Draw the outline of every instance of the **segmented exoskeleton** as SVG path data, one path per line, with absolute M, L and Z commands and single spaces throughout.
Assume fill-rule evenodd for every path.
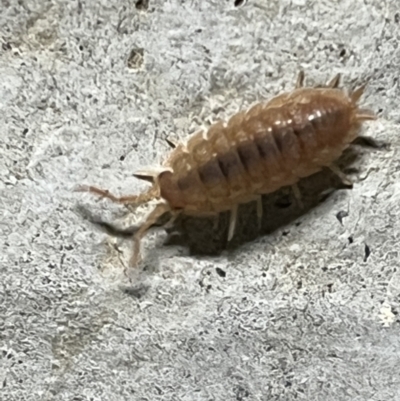
M 362 122 L 377 118 L 372 111 L 360 108 L 356 105 L 363 93 L 365 84 L 352 92 L 338 89 L 339 75 L 335 76 L 327 85 L 315 88 L 303 87 L 304 74 L 300 72 L 295 90 L 277 96 L 268 102 L 258 104 L 233 116 L 226 122 L 217 122 L 206 131 L 200 131 L 189 138 L 186 144 L 181 144 L 174 149 L 161 168 L 135 173 L 136 177 L 152 182 L 151 188 L 142 194 L 117 197 L 104 190 L 91 186 L 81 186 L 77 190 L 91 192 L 119 203 L 139 205 L 154 199 L 161 200 L 134 235 L 134 249 L 131 264 L 136 265 L 140 259 L 140 241 L 148 229 L 166 212 L 170 212 L 173 218 L 181 214 L 196 216 L 214 216 L 225 211 L 230 211 L 228 241 L 233 237 L 237 218 L 238 205 L 253 201 L 257 202 L 257 215 L 260 223 L 262 215 L 261 195 L 275 191 L 284 186 L 293 186 L 296 197 L 300 197 L 296 184 L 299 179 L 309 176 L 327 166 L 345 182 L 349 181 L 333 163 L 357 136 Z

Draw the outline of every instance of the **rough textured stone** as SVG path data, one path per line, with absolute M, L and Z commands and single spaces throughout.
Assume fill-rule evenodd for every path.
M 399 328 L 400 274 L 399 267 L 400 216 L 399 122 L 400 8 L 397 0 L 378 1 L 344 0 L 340 2 L 322 1 L 132 1 L 3 0 L 0 13 L 0 213 L 0 397 L 2 401 L 17 400 L 379 400 L 400 399 L 398 374 L 400 345 Z M 342 163 L 355 183 L 353 189 L 337 188 L 319 201 L 336 180 L 325 172 L 300 184 L 307 208 L 298 211 L 289 190 L 265 198 L 265 220 L 262 235 L 256 235 L 254 204 L 242 208 L 240 228 L 233 245 L 224 250 L 227 218 L 223 215 L 219 229 L 213 235 L 211 221 L 182 220 L 183 240 L 175 236 L 167 244 L 165 230 L 154 231 L 142 242 L 145 258 L 141 273 L 125 275 L 123 266 L 130 256 L 130 241 L 116 241 L 87 223 L 77 211 L 81 204 L 109 222 L 124 217 L 127 209 L 71 191 L 77 184 L 96 184 L 117 193 L 136 193 L 147 185 L 131 176 L 138 167 L 159 163 L 169 148 L 164 138 L 178 140 L 217 119 L 229 116 L 240 108 L 293 87 L 299 69 L 306 70 L 308 83 L 323 83 L 340 71 L 346 87 L 371 79 L 363 103 L 378 112 L 379 121 L 366 124 L 365 134 L 378 140 L 380 148 L 355 147 L 356 157 L 345 157 Z M 139 207 L 132 220 L 142 220 L 148 209 Z

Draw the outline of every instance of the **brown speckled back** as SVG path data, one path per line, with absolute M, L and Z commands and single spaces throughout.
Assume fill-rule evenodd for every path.
M 246 112 L 241 112 L 233 116 L 227 123 L 219 122 L 211 126 L 207 133 L 199 132 L 188 140 L 187 145 L 175 149 L 166 163 L 173 171 L 169 184 L 176 188 L 176 195 L 180 190 L 181 198 L 177 203 L 175 199 L 165 197 L 173 209 L 184 202 L 183 212 L 201 214 L 217 213 L 231 208 L 232 204 L 248 202 L 258 195 L 273 192 L 281 187 L 294 184 L 301 178 L 308 176 L 331 164 L 343 151 L 355 137 L 359 122 L 357 115 L 357 107 L 350 96 L 343 91 L 335 88 L 300 88 L 291 93 L 279 96 L 267 103 L 255 105 Z M 160 186 L 163 195 L 163 184 L 161 179 Z

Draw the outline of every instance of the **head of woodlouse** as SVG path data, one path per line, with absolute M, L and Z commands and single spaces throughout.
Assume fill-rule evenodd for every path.
M 142 195 L 139 195 L 137 204 L 146 203 L 153 199 L 157 199 L 161 198 L 166 200 L 170 206 L 177 210 L 183 207 L 182 198 L 180 191 L 172 177 L 173 174 L 170 169 L 161 168 L 157 169 L 150 169 L 132 174 L 137 178 L 149 182 L 152 184 L 151 188 Z
M 173 175 L 172 171 L 163 171 L 157 178 L 157 184 L 160 192 L 160 196 L 164 199 L 167 200 L 170 205 L 173 205 L 174 209 L 179 209 L 184 207 L 185 205 L 182 198 L 181 191 L 178 187 L 175 180 L 172 179 Z

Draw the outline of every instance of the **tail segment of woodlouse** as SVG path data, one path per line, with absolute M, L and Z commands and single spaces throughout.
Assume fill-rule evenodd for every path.
M 360 122 L 370 120 L 376 120 L 377 118 L 376 114 L 372 111 L 368 109 L 364 109 L 357 106 L 357 111 L 355 116 L 358 122 L 359 121 Z M 363 94 L 368 83 L 369 82 L 367 82 L 362 85 L 356 89 L 350 94 L 350 98 L 353 104 L 353 105 L 357 105 L 357 103 Z
M 142 194 L 117 197 L 104 190 L 90 186 L 82 186 L 77 190 L 90 192 L 118 203 L 137 205 L 156 199 L 162 199 L 133 236 L 134 248 L 131 264 L 137 265 L 140 259 L 140 241 L 150 227 L 156 223 L 161 216 L 168 212 L 174 218 L 181 213 L 194 216 L 217 216 L 224 211 L 230 211 L 231 216 L 228 232 L 228 241 L 234 236 L 239 204 L 256 201 L 258 219 L 260 224 L 262 213 L 261 195 L 275 191 L 284 186 L 292 186 L 297 200 L 301 205 L 301 196 L 296 184 L 301 178 L 309 176 L 327 166 L 347 184 L 351 182 L 333 163 L 356 137 L 363 121 L 377 119 L 372 111 L 360 108 L 357 103 L 363 94 L 366 84 L 349 93 L 338 88 L 340 76 L 336 76 L 325 85 L 317 87 L 304 87 L 304 72 L 298 76 L 295 90 L 277 96 L 268 102 L 258 104 L 231 117 L 226 123 L 218 122 L 211 126 L 207 132 L 200 132 L 190 137 L 186 144 L 177 145 L 161 168 L 134 174 L 138 178 L 152 182 L 152 187 Z

